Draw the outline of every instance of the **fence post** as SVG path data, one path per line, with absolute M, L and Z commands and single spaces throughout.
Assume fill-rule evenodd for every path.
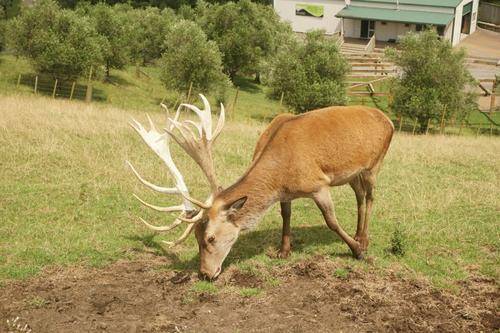
M 461 123 L 459 131 L 459 135 L 461 135 L 464 124 L 464 120 L 462 120 Z
M 413 125 L 412 134 L 413 135 L 415 135 L 415 132 L 417 124 L 417 119 L 416 117 Z
M 74 81 L 72 84 L 71 90 L 70 93 L 70 98 L 68 99 L 72 100 L 74 92 L 76 82 Z
M 429 135 L 428 134 L 430 127 L 431 118 L 429 118 L 427 124 L 426 131 L 425 135 Z
M 92 99 L 92 83 L 91 85 L 92 73 L 93 67 L 91 66 L 89 71 L 89 75 L 87 85 L 86 95 L 85 100 L 87 103 L 90 103 Z
M 280 103 L 280 108 L 282 106 L 284 97 L 284 90 L 281 94 Z
M 38 74 L 35 78 L 34 93 L 37 94 L 38 80 Z
M 490 114 L 495 110 L 496 102 L 496 90 L 498 83 L 499 79 L 500 81 L 500 76 L 496 75 L 495 76 L 495 80 L 493 83 L 491 92 L 490 103 L 490 108 L 489 112 Z
M 234 117 L 236 105 L 239 93 L 239 88 L 237 88 L 235 96 L 232 104 L 231 111 L 231 119 L 235 118 Z
M 189 103 L 191 95 L 193 84 L 193 83 L 191 80 L 187 95 L 187 102 L 185 103 Z
M 444 128 L 445 122 L 444 120 L 446 112 L 446 106 L 443 110 L 441 119 L 440 128 L 440 134 L 444 134 Z
M 401 115 L 399 118 L 399 127 L 398 132 L 400 133 L 402 129 L 403 120 L 403 116 Z
M 57 77 L 55 80 L 53 91 L 52 94 L 52 98 L 55 98 L 56 94 L 57 87 L 58 81 Z
M 19 74 L 17 82 L 16 88 L 19 88 L 21 80 L 21 74 Z

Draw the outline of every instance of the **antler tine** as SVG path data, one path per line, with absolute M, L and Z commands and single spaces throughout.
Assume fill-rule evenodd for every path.
M 152 183 L 142 178 L 141 176 L 134 167 L 127 159 L 126 162 L 133 172 L 134 174 L 141 183 L 155 191 L 166 194 L 178 194 L 179 190 L 176 188 L 168 188 L 159 186 Z
M 188 225 L 188 226 L 180 237 L 176 241 L 172 242 L 166 241 L 162 241 L 165 243 L 171 248 L 176 246 L 186 240 L 189 235 L 192 231 L 195 225 L 195 223 L 191 224 Z
M 203 218 L 203 210 L 201 210 L 192 218 L 185 218 L 181 216 L 178 217 L 178 219 L 184 222 L 189 223 L 195 223 L 199 221 Z
M 184 205 L 180 205 L 167 207 L 163 207 L 150 204 L 143 200 L 138 196 L 135 194 L 132 195 L 140 202 L 144 205 L 155 210 L 162 212 L 169 212 L 184 211 L 185 209 Z
M 139 216 L 139 220 L 149 228 L 155 231 L 168 231 L 173 229 L 183 223 L 183 221 L 179 219 L 176 219 L 172 224 L 165 226 L 155 226 L 150 224 L 140 217 Z
M 147 117 L 150 125 L 151 130 L 156 131 L 157 131 L 157 130 L 150 116 L 148 115 L 150 114 L 146 114 Z
M 213 141 L 215 141 L 221 132 L 225 124 L 225 109 L 223 104 L 222 103 L 220 104 L 221 108 L 217 125 L 213 135 Z
M 203 102 L 205 110 L 201 111 L 198 107 L 188 104 L 182 104 L 183 106 L 188 108 L 196 113 L 199 118 L 201 123 L 200 126 L 205 134 L 206 140 L 210 141 L 212 138 L 212 126 L 211 109 L 208 101 L 203 94 L 199 94 L 199 95 Z
M 196 199 L 181 191 L 180 193 L 183 197 L 185 199 L 195 205 L 203 209 L 210 209 L 211 205 L 211 204 L 208 203 L 204 203 Z M 207 201 L 211 201 L 210 199 Z

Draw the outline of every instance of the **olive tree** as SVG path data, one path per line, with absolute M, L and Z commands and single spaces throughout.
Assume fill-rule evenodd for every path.
M 80 16 L 70 10 L 61 10 L 53 0 L 40 0 L 32 7 L 28 8 L 10 22 L 7 33 L 10 46 L 17 55 L 26 57 L 31 60 L 36 70 L 41 73 L 46 73 L 61 78 L 75 78 L 87 72 L 92 65 L 98 65 L 102 63 L 101 45 L 103 41 L 88 18 Z
M 246 0 L 242 0 L 238 2 L 228 2 L 222 5 L 210 5 L 199 12 L 204 14 L 197 21 L 205 31 L 209 39 L 214 40 L 222 53 L 224 70 L 232 79 L 239 72 L 254 73 L 258 72 L 261 61 L 277 50 L 281 34 L 286 33 L 292 34 L 288 24 L 282 23 L 272 7 L 262 5 Z
M 403 74 L 396 80 L 392 91 L 394 96 L 392 107 L 396 114 L 409 117 L 418 121 L 421 131 L 425 131 L 429 120 L 440 120 L 443 116 L 447 119 L 454 117 L 459 120 L 464 119 L 475 106 L 475 99 L 474 95 L 465 91 L 465 86 L 473 81 L 466 68 L 465 59 L 466 54 L 463 49 L 454 49 L 449 41 L 439 39 L 438 34 L 431 29 L 418 34 L 410 33 L 401 38 L 399 51 L 392 49 L 385 52 L 401 69 Z
M 126 27 L 129 23 L 127 15 L 123 15 L 112 7 L 102 3 L 93 6 L 88 6 L 88 14 L 91 18 L 97 32 L 102 38 L 101 46 L 103 59 L 105 67 L 106 77 L 109 77 L 111 68 L 121 69 L 129 62 L 129 42 Z
M 225 89 L 228 85 L 228 79 L 222 71 L 221 55 L 216 43 L 212 41 L 208 41 L 206 35 L 197 24 L 191 21 L 181 20 L 173 26 L 170 33 L 166 36 L 165 43 L 165 50 L 160 61 L 161 71 L 161 78 L 167 88 L 175 90 L 182 93 L 187 91 L 192 82 L 193 91 L 204 92 L 216 91 L 219 95 L 224 94 Z M 224 96 L 217 96 L 220 98 Z
M 126 27 L 130 51 L 130 55 L 135 64 L 146 64 L 160 58 L 164 50 L 164 43 L 165 37 L 171 27 L 177 20 L 175 13 L 170 9 L 165 9 L 161 11 L 157 8 L 150 7 L 143 9 L 134 9 L 128 11 L 128 23 Z
M 351 68 L 341 53 L 335 40 L 326 38 L 321 30 L 306 33 L 305 40 L 293 40 L 287 45 L 281 49 L 269 66 L 268 83 L 271 89 L 270 94 L 276 98 L 283 94 L 285 103 L 297 112 L 301 113 L 312 109 L 334 105 L 344 105 L 346 101 L 346 75 Z

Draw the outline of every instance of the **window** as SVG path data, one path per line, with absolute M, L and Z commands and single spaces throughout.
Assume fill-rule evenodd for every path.
M 387 22 L 383 21 L 381 21 L 381 25 L 387 25 Z
M 405 24 L 405 27 L 410 27 L 410 24 Z
M 416 30 L 417 32 L 421 32 L 423 29 L 423 25 L 421 24 L 416 24 Z

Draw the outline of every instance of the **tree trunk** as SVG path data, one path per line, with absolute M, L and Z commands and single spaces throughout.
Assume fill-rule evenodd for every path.
M 256 72 L 255 74 L 255 78 L 254 82 L 257 84 L 260 84 L 261 83 L 260 72 Z

